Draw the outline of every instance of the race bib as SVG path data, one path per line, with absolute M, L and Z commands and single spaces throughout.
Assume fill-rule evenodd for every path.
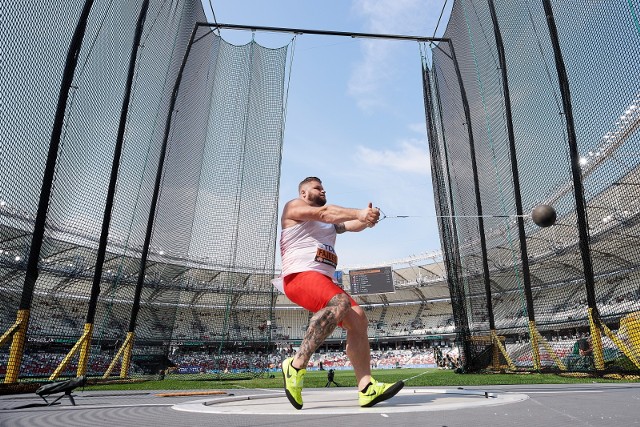
M 335 252 L 333 247 L 329 245 L 323 244 L 318 244 L 318 246 L 315 257 L 315 261 L 321 263 L 329 265 L 333 267 L 337 267 L 338 257 Z

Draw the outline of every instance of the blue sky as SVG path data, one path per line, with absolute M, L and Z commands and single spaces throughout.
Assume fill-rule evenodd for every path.
M 298 35 L 295 42 L 287 105 L 279 206 L 296 197 L 298 182 L 306 176 L 320 176 L 327 191 L 328 203 L 360 208 L 371 202 L 389 216 L 410 215 L 417 218 L 386 219 L 371 230 L 339 236 L 336 247 L 339 257 L 339 268 L 378 264 L 387 264 L 391 261 L 440 249 L 432 192 L 422 88 L 420 47 L 417 42 L 359 39 L 330 36 Z M 436 34 L 440 36 L 445 28 L 452 0 L 325 0 L 321 1 L 203 0 L 203 5 L 211 22 L 210 4 L 219 23 L 340 31 L 433 36 L 437 21 L 444 3 L 449 3 Z M 262 46 L 279 47 L 291 42 L 294 35 L 258 32 L 253 36 Z M 252 39 L 250 31 L 222 30 L 223 39 L 235 44 L 245 44 Z

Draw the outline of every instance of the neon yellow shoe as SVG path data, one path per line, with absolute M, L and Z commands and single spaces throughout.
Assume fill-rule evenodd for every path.
M 365 392 L 359 392 L 359 403 L 361 407 L 370 407 L 375 405 L 394 396 L 404 387 L 404 381 L 399 381 L 393 384 L 389 384 L 378 382 L 371 377 L 371 383 Z
M 286 395 L 291 404 L 298 410 L 303 407 L 302 394 L 301 396 L 306 369 L 302 369 L 296 370 L 292 365 L 293 357 L 284 360 L 282 364 L 282 368 L 284 380 L 284 387 Z

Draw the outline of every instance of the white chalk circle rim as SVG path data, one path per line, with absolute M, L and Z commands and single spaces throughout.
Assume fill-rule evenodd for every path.
M 291 406 L 283 392 L 266 392 L 252 394 L 234 395 L 203 399 L 176 404 L 172 408 L 179 411 L 218 414 L 255 415 L 325 415 L 329 412 L 333 414 L 380 414 L 422 412 L 465 409 L 508 404 L 526 401 L 530 396 L 520 393 L 500 393 L 469 389 L 404 388 L 393 398 L 370 408 L 359 407 L 355 390 L 347 388 L 343 389 L 305 389 L 303 393 L 304 405 L 303 409 L 297 410 Z

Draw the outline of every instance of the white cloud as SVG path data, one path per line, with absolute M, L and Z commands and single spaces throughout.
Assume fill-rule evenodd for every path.
M 430 166 L 428 152 L 425 142 L 415 139 L 411 139 L 400 142 L 398 149 L 391 149 L 377 150 L 362 146 L 357 146 L 356 157 L 356 164 L 365 164 L 374 167 L 380 167 L 386 170 L 391 170 L 399 172 L 412 173 L 423 175 L 428 175 L 430 172 Z
M 430 178 L 430 166 L 426 141 L 420 139 L 412 138 L 401 140 L 389 147 L 377 149 L 373 147 L 360 145 L 356 147 L 342 172 L 342 182 L 348 183 L 349 188 L 336 188 L 335 200 L 331 195 L 331 202 L 339 205 L 359 207 L 370 201 L 388 217 L 373 229 L 340 239 L 337 245 L 341 266 L 378 264 L 384 265 L 392 259 L 401 258 L 408 255 L 437 250 L 440 246 L 436 221 L 433 217 L 435 210 L 433 202 Z M 396 216 L 408 216 L 403 219 Z
M 353 4 L 353 8 L 356 13 L 365 17 L 368 21 L 368 26 L 371 31 L 380 32 L 394 32 L 398 33 L 417 32 L 426 28 L 428 13 L 433 12 L 436 8 L 435 1 L 415 0 L 356 0 Z
M 365 28 L 370 32 L 387 34 L 426 35 L 425 30 L 432 20 L 434 11 L 439 10 L 434 0 L 355 0 L 353 8 L 356 14 L 361 16 L 366 20 Z M 393 74 L 396 66 L 394 47 L 403 42 L 379 40 L 363 40 L 362 45 L 362 60 L 356 64 L 349 81 L 348 93 L 355 98 L 359 107 L 368 110 L 385 105 L 385 96 L 379 90 L 390 78 Z
M 385 105 L 385 97 L 378 89 L 390 78 L 390 70 L 387 63 L 390 56 L 390 50 L 384 46 L 389 44 L 389 42 L 383 41 L 371 41 L 367 40 L 362 42 L 363 54 L 363 59 L 355 67 L 348 82 L 348 93 L 356 99 L 358 107 L 366 111 Z

